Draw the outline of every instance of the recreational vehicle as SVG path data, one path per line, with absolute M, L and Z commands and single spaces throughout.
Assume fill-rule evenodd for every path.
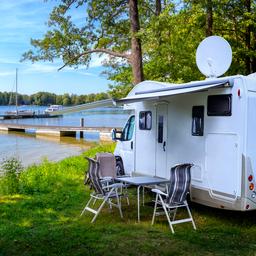
M 126 97 L 117 101 L 118 104 L 123 104 L 125 108 L 134 110 L 134 115 L 130 116 L 125 126 L 121 132 L 113 130 L 113 138 L 118 141 L 115 151 L 118 169 L 128 174 L 135 172 L 139 174 L 169 178 L 171 166 L 182 163 L 193 163 L 192 173 L 191 200 L 209 206 L 226 209 L 244 211 L 256 209 L 256 113 L 256 75 L 220 77 L 228 68 L 231 62 L 230 49 L 225 40 L 215 36 L 203 41 L 197 52 L 197 64 L 202 73 L 208 77 L 204 80 L 180 84 L 173 84 L 150 81 L 145 81 L 136 85 Z

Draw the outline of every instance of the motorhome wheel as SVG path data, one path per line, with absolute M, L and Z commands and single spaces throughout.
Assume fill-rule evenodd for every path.
M 124 171 L 124 169 L 123 164 L 121 159 L 117 159 L 116 162 L 116 170 L 117 176 L 121 176 L 125 174 Z

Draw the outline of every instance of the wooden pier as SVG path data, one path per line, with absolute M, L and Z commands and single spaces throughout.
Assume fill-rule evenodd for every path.
M 0 115 L 0 120 L 17 119 L 25 119 L 29 118 L 30 119 L 35 118 L 33 119 L 38 118 L 53 118 L 62 117 L 62 115 L 53 115 L 53 114 L 51 115 L 43 113 L 34 114 L 36 113 L 30 114 L 24 114 L 24 115 L 19 113 L 18 115 L 14 114 L 8 114 Z
M 0 123 L 0 131 L 4 131 L 9 132 L 9 131 L 22 132 L 24 133 L 29 131 L 41 136 L 51 136 L 64 137 L 62 136 L 76 137 L 78 133 L 81 138 L 85 137 L 84 136 L 84 133 L 98 133 L 99 135 L 99 139 L 104 141 L 108 141 L 111 140 L 111 132 L 113 128 L 103 127 L 81 127 L 59 126 L 52 126 L 34 125 L 20 124 L 16 124 Z

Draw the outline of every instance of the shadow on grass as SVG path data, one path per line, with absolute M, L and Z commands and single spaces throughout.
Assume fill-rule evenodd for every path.
M 154 226 L 150 226 L 153 208 L 149 206 L 142 207 L 142 220 L 140 224 L 136 223 L 137 213 L 136 197 L 134 191 L 131 191 L 131 206 L 123 202 L 124 219 L 121 219 L 116 208 L 111 213 L 107 207 L 101 213 L 95 224 L 90 224 L 91 214 L 79 217 L 81 211 L 89 195 L 89 191 L 84 192 L 84 188 L 80 186 L 75 188 L 71 186 L 69 190 L 63 189 L 55 193 L 33 195 L 33 197 L 19 196 L 1 198 L 0 209 L 1 220 L 0 225 L 0 255 L 121 255 L 195 255 L 253 255 L 255 247 L 256 228 L 254 215 L 250 212 L 245 213 L 224 211 L 193 204 L 191 206 L 198 230 L 193 231 L 191 224 L 186 224 L 175 226 L 175 235 L 171 234 L 166 221 L 164 217 L 159 218 Z M 147 195 L 146 200 L 151 200 L 151 195 Z
M 52 183 L 46 183 L 47 189 L 40 192 L 36 186 L 31 186 L 31 194 L 0 197 L 0 255 L 107 255 L 248 255 L 255 255 L 256 245 L 256 218 L 254 212 L 235 212 L 215 209 L 190 203 L 192 211 L 198 230 L 194 231 L 190 223 L 175 226 L 175 234 L 172 235 L 164 216 L 156 218 L 156 224 L 152 227 L 151 222 L 153 207 L 148 205 L 141 207 L 141 222 L 137 224 L 137 200 L 135 188 L 129 189 L 130 200 L 131 204 L 128 206 L 123 199 L 122 206 L 125 219 L 121 219 L 118 210 L 114 208 L 111 212 L 106 206 L 94 224 L 90 223 L 92 216 L 88 213 L 79 218 L 82 209 L 89 198 L 89 188 L 83 186 L 83 174 L 86 167 L 85 160 L 81 157 L 64 160 L 55 166 L 47 165 L 42 175 L 56 175 L 56 169 L 61 180 L 49 179 Z M 90 156 L 109 148 L 101 146 L 89 152 Z M 153 199 L 152 194 L 146 193 L 146 201 L 149 202 Z M 38 175 L 37 168 L 34 173 Z M 183 216 L 185 212 L 178 213 Z M 52 173 L 48 172 L 52 168 Z

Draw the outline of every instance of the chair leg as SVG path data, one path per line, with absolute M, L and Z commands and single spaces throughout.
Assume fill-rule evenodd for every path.
M 110 211 L 112 211 L 112 203 L 111 205 L 112 201 L 111 199 L 112 198 L 108 199 Z
M 113 187 L 108 193 L 108 194 L 104 199 L 102 203 L 98 209 L 97 212 L 93 218 L 91 222 L 92 224 L 94 222 L 102 209 L 106 202 L 108 202 L 109 198 L 109 194 L 110 196 L 114 189 Z
M 167 183 L 165 187 L 166 194 L 169 194 L 169 187 Z
M 83 215 L 87 207 L 88 207 L 91 202 L 93 198 L 91 196 L 90 198 L 86 205 L 82 211 L 80 215 L 81 217 Z
M 127 201 L 127 205 L 130 205 L 128 194 L 128 189 L 126 188 L 128 187 L 124 188 L 125 192 L 125 196 Z
M 130 204 L 128 196 L 128 192 L 127 187 L 123 187 L 125 188 L 121 188 L 121 195 L 122 193 L 124 198 L 125 196 L 127 203 L 128 206 Z
M 94 199 L 93 203 L 93 207 L 94 206 L 97 200 L 98 199 Z
M 187 203 L 186 202 L 186 206 L 190 219 L 191 217 L 192 224 L 194 229 L 196 230 L 196 226 L 194 221 L 189 207 Z
M 129 199 L 127 194 L 126 196 L 127 203 L 128 207 L 130 204 Z
M 167 210 L 163 200 L 161 196 L 162 195 L 159 195 L 161 203 L 162 203 L 162 206 L 166 215 L 170 228 L 173 234 L 174 234 L 174 230 L 172 225 L 171 222 L 170 217 L 168 213 L 168 210 Z
M 116 194 L 116 198 L 119 210 L 121 218 L 123 218 L 123 216 L 121 206 L 121 201 L 119 197 L 117 189 L 115 189 Z
M 97 212 L 93 218 L 91 222 L 92 224 L 94 222 L 102 209 L 108 199 L 108 198 L 109 197 L 105 198 L 100 206 L 97 211 Z
M 145 187 L 143 186 L 142 188 L 143 192 L 142 190 L 143 195 L 142 197 L 143 203 L 143 207 L 144 205 L 144 203 L 145 199 L 144 201 L 145 195 Z
M 177 209 L 176 207 L 173 214 L 173 218 L 172 221 L 174 221 L 176 217 Z
M 155 224 L 154 223 L 156 213 L 158 198 L 158 194 L 156 194 L 156 198 L 155 203 L 153 214 L 151 225 Z

